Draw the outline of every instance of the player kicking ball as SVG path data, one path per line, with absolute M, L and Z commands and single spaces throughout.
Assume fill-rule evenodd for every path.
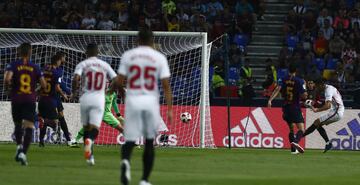
M 117 100 L 117 94 L 114 86 L 110 86 L 107 91 L 105 95 L 105 109 L 103 119 L 104 123 L 105 123 L 119 131 L 121 134 L 123 131 L 124 119 L 121 115 L 118 107 Z M 84 128 L 82 128 L 77 134 L 75 140 L 71 142 L 71 147 L 78 147 L 77 143 L 78 144 L 80 140 L 84 135 Z M 117 117 L 114 116 L 112 112 L 112 108 L 113 108 L 115 112 Z
M 86 160 L 89 165 L 95 165 L 94 155 L 93 148 L 93 144 L 99 133 L 99 128 L 101 124 L 104 113 L 105 99 L 105 88 L 107 79 L 107 75 L 112 81 L 116 76 L 116 74 L 109 64 L 97 58 L 98 52 L 98 48 L 96 44 L 88 44 L 86 51 L 87 59 L 81 62 L 77 65 L 75 69 L 74 76 L 72 84 L 72 92 L 73 96 L 76 95 L 78 89 L 80 84 L 80 80 L 82 80 L 82 94 L 80 98 L 80 103 L 81 121 L 83 125 L 84 131 L 84 155 Z
M 43 119 L 43 125 L 40 125 L 40 138 L 39 146 L 44 148 L 44 137 L 46 133 L 46 130 L 48 126 L 54 129 L 55 132 L 60 132 L 58 116 L 57 103 L 57 92 L 67 101 L 67 96 L 61 89 L 60 85 L 61 79 L 61 75 L 57 69 L 60 65 L 61 61 L 57 59 L 56 55 L 51 58 L 51 65 L 47 66 L 43 72 L 46 83 L 46 89 L 41 89 L 40 93 L 40 97 L 38 106 L 39 114 L 40 119 Z
M 17 146 L 15 158 L 16 161 L 21 163 L 21 165 L 26 165 L 28 164 L 26 155 L 33 137 L 34 121 L 36 105 L 36 86 L 37 82 L 40 82 L 41 88 L 46 89 L 46 83 L 42 73 L 38 65 L 35 64 L 30 60 L 31 56 L 31 52 L 32 48 L 30 43 L 22 43 L 17 49 L 20 59 L 14 61 L 7 65 L 5 73 L 5 90 L 8 91 L 11 98 L 11 107 L 12 115 L 15 126 L 15 130 L 14 132 Z
M 160 121 L 160 113 L 158 81 L 161 80 L 167 106 L 167 117 L 170 124 L 172 123 L 172 95 L 169 81 L 170 73 L 167 59 L 164 55 L 152 48 L 153 44 L 153 34 L 151 30 L 145 28 L 138 32 L 139 45 L 138 47 L 125 52 L 121 58 L 120 66 L 118 72 L 117 84 L 123 87 L 125 78 L 127 78 L 126 88 L 125 111 L 125 120 L 124 131 L 125 143 L 122 147 L 121 156 L 122 159 L 121 164 L 120 180 L 123 185 L 128 185 L 131 179 L 130 170 L 130 157 L 135 144 L 136 140 L 142 136 L 145 138 L 145 145 L 143 157 L 143 175 L 139 185 L 150 185 L 149 181 L 149 177 L 153 167 L 154 159 L 154 141 Z
M 329 112 L 323 115 L 319 118 L 315 120 L 313 124 L 308 128 L 306 130 L 303 136 L 309 135 L 310 134 L 316 129 L 322 137 L 326 143 L 325 147 L 324 152 L 325 153 L 332 148 L 332 144 L 329 139 L 325 129 L 323 127 L 324 125 L 328 125 L 332 123 L 336 122 L 342 119 L 345 110 L 341 95 L 337 89 L 334 86 L 325 84 L 324 80 L 323 79 L 319 79 L 315 81 L 315 82 L 318 92 L 323 93 L 324 91 L 325 97 L 325 104 L 320 108 L 316 108 L 312 106 L 310 107 L 315 113 L 318 112 L 322 112 L 327 110 L 331 110 Z M 303 150 L 301 146 L 296 143 L 292 143 L 293 146 L 301 150 L 302 149 Z M 299 140 L 301 139 L 300 137 Z

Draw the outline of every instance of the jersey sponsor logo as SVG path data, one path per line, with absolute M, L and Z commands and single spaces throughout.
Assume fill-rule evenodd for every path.
M 332 145 L 333 143 L 333 148 L 339 150 L 360 150 L 360 124 L 358 120 L 357 119 L 353 119 L 347 123 L 347 126 L 337 131 L 336 134 L 337 137 L 331 139 Z M 359 116 L 360 118 L 360 113 Z
M 257 108 L 251 111 L 252 116 L 241 119 L 240 123 L 231 129 L 231 145 L 235 147 L 244 147 L 265 148 L 284 148 L 284 138 L 276 136 L 275 132 L 265 114 L 261 108 Z M 223 145 L 227 147 L 229 143 L 228 135 L 223 138 Z

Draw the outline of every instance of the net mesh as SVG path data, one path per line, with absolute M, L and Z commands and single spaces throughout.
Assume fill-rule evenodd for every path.
M 200 147 L 201 137 L 200 104 L 201 96 L 205 96 L 205 112 L 204 129 L 204 147 L 213 147 L 214 145 L 211 127 L 211 123 L 209 101 L 209 88 L 206 84 L 202 95 L 201 90 L 202 78 L 205 78 L 208 83 L 209 78 L 208 71 L 202 77 L 202 35 L 195 36 L 169 36 L 156 34 L 155 39 L 155 47 L 160 51 L 167 56 L 171 73 L 171 83 L 174 99 L 174 113 L 176 125 L 167 125 L 166 113 L 164 108 L 161 109 L 161 114 L 164 121 L 159 129 L 160 134 L 157 139 L 158 143 L 163 142 L 161 135 L 165 135 L 169 136 L 166 143 L 168 145 L 195 147 Z M 136 33 L 123 35 L 105 34 L 98 35 L 82 34 L 34 33 L 29 32 L 19 33 L 14 33 L 0 32 L 0 70 L 4 71 L 7 64 L 13 61 L 17 58 L 16 48 L 23 42 L 28 42 L 32 43 L 32 59 L 34 63 L 39 64 L 42 68 L 50 63 L 50 59 L 56 52 L 61 51 L 66 54 L 66 62 L 63 66 L 63 86 L 70 90 L 71 86 L 72 75 L 76 65 L 86 57 L 84 53 L 86 47 L 88 43 L 97 43 L 100 51 L 99 57 L 110 64 L 116 71 L 120 63 L 121 55 L 127 50 L 137 46 L 137 40 Z M 99 137 L 96 142 L 99 144 L 121 144 L 123 141 L 122 135 L 112 128 L 102 123 Z M 71 112 L 69 116 L 65 114 L 71 134 L 76 135 L 76 130 L 81 127 L 81 123 L 72 117 L 80 117 L 79 112 L 75 113 Z M 179 116 L 183 112 L 189 112 L 193 119 L 188 123 L 181 123 Z M 10 100 L 4 91 L 3 83 L 0 83 L 0 95 L 1 101 L 8 101 Z M 211 44 L 207 44 L 206 51 L 210 56 Z M 161 105 L 165 104 L 162 90 L 161 93 Z M 205 69 L 208 69 L 209 58 L 206 58 Z M 124 106 L 120 104 L 120 109 L 123 114 Z M 76 101 L 66 103 L 78 103 Z

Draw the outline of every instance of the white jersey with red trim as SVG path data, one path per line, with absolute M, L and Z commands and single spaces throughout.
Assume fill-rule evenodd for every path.
M 344 106 L 341 94 L 339 92 L 334 86 L 330 85 L 326 85 L 325 88 L 325 102 L 327 101 L 331 101 L 333 110 L 337 110 L 339 112 L 344 112 Z
M 122 57 L 118 73 L 127 77 L 127 85 L 126 97 L 135 97 L 141 95 L 147 95 L 159 98 L 158 81 L 162 79 L 170 77 L 170 72 L 167 60 L 165 56 L 161 53 L 150 47 L 146 46 L 140 46 L 124 53 Z
M 116 77 L 116 74 L 109 64 L 101 60 L 96 57 L 91 57 L 81 62 L 76 66 L 75 71 L 74 73 L 80 76 L 81 76 L 82 82 L 82 91 L 83 95 L 87 94 L 91 94 L 98 97 L 94 97 L 94 98 L 98 98 L 105 99 L 105 90 L 107 78 L 108 76 L 111 80 L 112 79 Z

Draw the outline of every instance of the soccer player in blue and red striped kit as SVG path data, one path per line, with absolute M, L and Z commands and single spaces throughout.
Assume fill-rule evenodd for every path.
M 40 69 L 38 65 L 35 64 L 30 60 L 31 56 L 31 52 L 32 48 L 30 43 L 23 43 L 17 48 L 17 52 L 20 58 L 18 60 L 14 61 L 7 65 L 5 73 L 5 87 L 6 91 L 8 91 L 11 98 L 11 103 L 12 115 L 15 126 L 15 135 L 17 147 L 16 152 L 15 160 L 23 165 L 28 165 L 26 155 L 28 151 L 32 138 L 34 126 L 34 121 L 36 105 L 36 85 L 39 81 L 41 86 L 44 90 L 46 87 L 46 82 Z
M 40 128 L 40 139 L 39 146 L 44 148 L 44 138 L 46 131 L 47 126 L 51 127 L 57 132 L 59 132 L 58 127 L 59 129 L 58 111 L 57 106 L 58 108 L 58 94 L 62 96 L 67 101 L 67 96 L 62 90 L 60 86 L 61 80 L 61 75 L 57 69 L 61 65 L 61 60 L 59 60 L 59 55 L 54 55 L 51 60 L 51 65 L 46 66 L 46 67 L 43 71 L 44 77 L 47 84 L 46 89 L 42 89 L 40 94 L 39 105 L 38 103 L 39 115 L 44 119 L 44 124 Z
M 289 73 L 276 88 L 268 101 L 268 107 L 271 107 L 273 99 L 277 96 L 279 92 L 282 92 L 282 96 L 284 99 L 282 110 L 283 110 L 283 118 L 287 123 L 289 127 L 289 141 L 291 144 L 295 142 L 297 143 L 299 138 L 303 136 L 305 128 L 304 127 L 304 119 L 302 114 L 301 109 L 300 103 L 301 99 L 306 99 L 307 95 L 305 88 L 304 80 L 296 76 L 297 66 L 294 64 L 290 64 L 289 69 Z M 298 151 L 293 145 L 291 149 L 291 154 L 297 154 L 298 152 L 303 153 L 303 150 Z M 295 138 L 294 132 L 294 128 L 296 124 L 298 131 Z

